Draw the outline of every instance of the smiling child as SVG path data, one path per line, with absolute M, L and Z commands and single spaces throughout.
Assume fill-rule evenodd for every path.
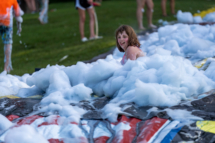
M 137 36 L 132 27 L 131 27 L 127 25 L 121 25 L 116 31 L 116 40 L 117 46 L 120 52 L 125 52 L 125 53 L 122 59 L 121 64 L 124 65 L 128 59 L 132 60 L 136 60 L 137 58 L 145 56 L 145 54 L 139 49 L 140 45 L 139 40 L 138 42 Z

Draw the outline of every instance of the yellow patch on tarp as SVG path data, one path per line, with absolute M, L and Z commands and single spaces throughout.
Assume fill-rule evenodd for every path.
M 28 98 L 35 98 L 40 99 L 44 96 L 40 95 L 35 95 L 27 97 Z
M 212 7 L 212 8 L 199 12 L 201 13 L 196 13 L 193 15 L 194 17 L 197 16 L 201 16 L 202 18 L 206 16 L 207 14 L 215 12 L 215 7 Z
M 199 69 L 200 68 L 206 63 L 207 59 L 207 58 L 201 61 L 196 63 L 194 66 Z
M 214 133 L 215 135 L 215 121 L 197 121 L 196 124 L 197 127 L 206 132 Z
M 10 99 L 16 98 L 20 98 L 20 97 L 12 95 L 9 95 L 5 96 L 0 96 L 0 100 L 2 98 L 12 98 Z
M 16 98 L 20 98 L 20 97 L 13 95 L 8 95 L 4 96 L 0 96 L 0 99 L 4 98 L 8 98 L 12 99 Z M 35 95 L 27 97 L 28 98 L 33 98 L 40 99 L 44 96 L 40 95 Z

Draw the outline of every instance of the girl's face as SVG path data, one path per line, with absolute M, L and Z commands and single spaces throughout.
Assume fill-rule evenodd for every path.
M 129 37 L 124 30 L 123 32 L 118 34 L 117 39 L 118 42 L 121 47 L 125 52 L 128 46 L 128 43 Z

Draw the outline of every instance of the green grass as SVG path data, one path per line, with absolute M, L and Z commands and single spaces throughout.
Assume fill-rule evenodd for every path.
M 77 63 L 77 61 L 82 61 L 89 60 L 95 56 L 106 52 L 116 45 L 114 35 L 116 28 L 122 24 L 127 24 L 132 26 L 135 30 L 137 29 L 136 12 L 136 0 L 129 0 L 127 1 L 122 0 L 118 1 L 103 1 L 101 7 L 96 7 L 96 11 L 99 23 L 99 35 L 103 35 L 103 39 L 82 43 L 80 40 L 79 28 L 78 26 L 79 22 L 78 11 L 74 9 L 74 2 L 64 3 L 51 3 L 48 10 L 55 9 L 57 10 L 54 12 L 49 11 L 49 23 L 45 25 L 41 25 L 38 20 L 38 14 L 26 14 L 22 17 L 24 18 L 23 29 L 21 37 L 16 35 L 16 27 L 14 26 L 12 61 L 14 70 L 10 74 L 22 75 L 25 73 L 32 73 L 36 67 L 44 68 L 48 65 L 54 65 L 57 63 L 61 65 L 69 66 Z M 205 10 L 214 6 L 214 2 L 207 0 L 176 0 L 176 12 L 180 9 L 183 11 L 189 11 L 194 13 L 198 10 Z M 164 18 L 161 15 L 160 0 L 154 0 L 154 8 L 153 23 L 156 24 L 159 19 L 170 21 L 177 20 L 172 15 L 168 17 Z M 89 16 L 86 14 L 85 36 L 89 37 Z M 2 62 L 0 62 L 0 71 L 3 71 L 4 62 L 3 61 L 4 54 L 2 49 L 0 55 Z M 68 55 L 68 58 L 63 61 L 58 63 L 63 56 Z M 167 13 L 170 15 L 169 3 L 167 3 Z M 144 25 L 146 28 L 146 18 L 144 13 Z M 3 48 L 3 44 L 1 41 L 0 44 Z

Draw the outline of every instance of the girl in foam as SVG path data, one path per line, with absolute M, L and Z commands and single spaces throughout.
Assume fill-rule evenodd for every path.
M 138 42 L 137 36 L 132 27 L 131 27 L 127 25 L 121 25 L 116 31 L 116 41 L 118 49 L 121 52 L 125 52 L 125 53 L 121 61 L 121 64 L 124 65 L 128 59 L 132 60 L 136 60 L 138 57 L 142 57 L 145 56 L 145 55 L 141 49 L 139 49 L 140 45 L 139 40 Z

